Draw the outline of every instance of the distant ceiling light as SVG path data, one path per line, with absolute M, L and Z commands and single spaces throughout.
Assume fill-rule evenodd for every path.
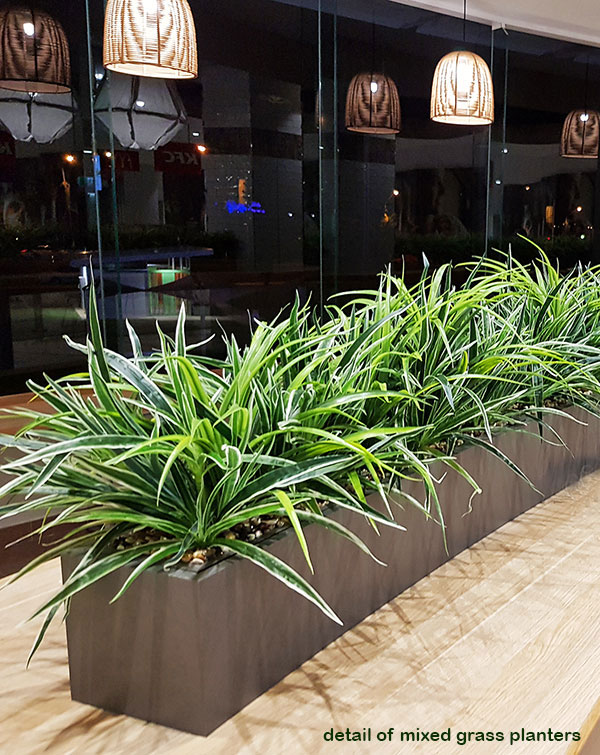
M 198 137 L 200 136 L 200 132 L 196 131 L 195 131 L 191 133 L 193 137 Z
M 61 94 L 71 92 L 71 73 L 69 49 L 65 33 L 61 24 L 44 11 L 26 5 L 22 6 L 3 8 L 0 12 L 0 88 L 29 93 Z
M 507 154 L 509 153 L 509 149 L 505 147 L 501 149 L 503 154 Z
M 499 179 L 496 179 L 495 182 L 496 185 L 501 185 L 502 183 L 503 182 Z
M 583 208 L 580 204 L 579 206 L 576 207 L 576 211 L 578 212 L 582 212 Z
M 137 101 L 136 99 L 135 105 L 140 108 L 144 108 L 145 106 L 145 101 L 138 99 Z
M 198 145 L 197 146 L 197 150 L 202 153 L 204 153 L 207 151 L 207 147 L 205 145 L 201 144 L 200 144 Z
M 394 196 L 399 196 L 400 192 L 398 189 L 394 189 L 392 193 L 393 193 Z
M 600 112 L 593 110 L 573 110 L 567 116 L 563 125 L 561 140 L 561 156 L 569 158 L 586 158 L 590 159 L 597 158 L 600 138 Z
M 531 187 L 532 186 L 526 185 L 525 188 L 526 191 L 530 191 Z
M 101 81 L 104 77 L 104 73 L 102 72 L 97 71 L 94 75 L 96 80 L 99 81 Z
M 394 134 L 399 132 L 401 119 L 399 97 L 397 88 L 392 78 L 380 73 L 362 73 L 354 76 L 350 83 L 346 100 L 345 123 L 348 130 L 355 132 L 376 135 Z
M 65 161 L 71 164 L 75 162 L 76 160 L 75 156 L 72 154 L 66 154 L 64 157 Z
M 198 64 L 196 34 L 192 12 L 187 0 L 107 0 L 104 30 L 104 67 L 121 73 L 148 77 L 178 79 L 196 78 L 198 74 Z
M 112 158 L 112 153 L 111 151 L 107 151 L 103 154 L 105 154 L 105 157 L 109 159 Z

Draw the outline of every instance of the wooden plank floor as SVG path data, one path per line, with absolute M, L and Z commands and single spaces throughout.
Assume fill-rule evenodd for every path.
M 340 638 L 205 739 L 115 715 L 70 701 L 64 627 L 56 625 L 28 671 L 23 666 L 35 632 L 34 623 L 21 623 L 59 582 L 58 564 L 51 564 L 0 592 L 0 753 L 170 754 L 189 755 L 205 754 L 386 753 L 507 753 L 593 755 L 600 753 L 600 621 L 600 471 L 521 516 L 445 565 Z M 587 740 L 576 747 L 564 742 L 515 744 L 499 743 L 355 743 L 323 742 L 323 732 L 330 729 L 415 730 L 489 731 L 536 730 L 582 731 Z

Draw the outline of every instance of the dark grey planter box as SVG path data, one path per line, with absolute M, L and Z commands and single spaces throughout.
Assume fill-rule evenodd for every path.
M 586 427 L 561 417 L 551 421 L 569 448 L 552 446 L 533 436 L 511 430 L 497 436 L 494 443 L 522 468 L 542 493 L 538 494 L 496 458 L 473 446 L 460 453 L 460 460 L 485 490 L 472 500 L 473 511 L 466 516 L 471 489 L 455 472 L 448 472 L 439 489 L 448 528 L 448 554 L 444 550 L 440 528 L 410 504 L 397 517 L 408 532 L 383 527 L 378 537 L 359 515 L 339 510 L 332 515 L 355 531 L 388 566 L 381 567 L 351 544 L 312 524 L 305 530 L 316 572 L 311 581 L 344 621 L 343 628 L 328 620 L 317 608 L 257 567 L 238 558 L 229 558 L 195 575 L 179 569 L 168 574 L 158 568 L 142 575 L 122 598 L 110 607 L 107 603 L 124 581 L 124 571 L 110 576 L 73 598 L 67 621 L 67 632 L 72 699 L 204 736 L 343 633 L 437 567 L 510 520 L 600 466 L 600 421 L 576 409 L 571 413 L 588 423 Z M 307 570 L 293 533 L 284 532 L 264 546 L 308 577 Z M 73 558 L 63 559 L 63 573 L 73 568 Z M 423 496 L 416 483 L 409 492 Z

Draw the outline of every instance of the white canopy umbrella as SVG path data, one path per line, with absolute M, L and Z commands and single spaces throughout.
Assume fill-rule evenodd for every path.
M 187 115 L 174 83 L 163 79 L 137 77 L 111 72 L 109 82 L 105 79 L 96 99 L 95 112 L 100 121 L 109 129 L 124 148 L 129 149 L 155 150 L 171 141 L 187 120 Z
M 76 103 L 71 93 L 57 94 L 33 93 L 15 91 L 0 89 L 0 120 L 16 141 L 46 144 L 51 143 L 67 133 L 72 126 Z

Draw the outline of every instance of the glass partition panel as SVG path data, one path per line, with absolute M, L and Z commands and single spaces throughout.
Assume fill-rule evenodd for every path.
M 147 352 L 160 344 L 154 321 L 170 334 L 183 304 L 193 341 L 213 340 L 202 347 L 207 353 L 222 354 L 221 328 L 246 341 L 254 318 L 272 318 L 298 294 L 318 307 L 330 293 L 375 284 L 377 274 L 388 266 L 412 280 L 420 274 L 424 253 L 431 264 L 463 260 L 495 247 L 533 254 L 522 237 L 530 238 L 568 262 L 598 258 L 600 212 L 597 173 L 600 54 L 591 48 L 474 23 L 385 0 L 272 0 L 207 2 L 190 0 L 198 35 L 199 77 L 189 81 L 141 78 L 105 71 L 102 59 L 104 3 L 90 0 L 69 5 L 40 0 L 39 8 L 61 24 L 71 60 L 71 90 L 48 94 L 0 89 L 0 392 L 22 391 L 26 378 L 81 369 L 82 359 L 62 339 L 63 332 L 78 341 L 86 337 L 89 284 L 95 278 L 106 339 L 112 347 L 126 353 L 125 317 L 138 329 Z M 492 68 L 496 111 L 494 126 L 449 124 L 430 120 L 430 95 L 437 61 L 460 48 L 480 55 Z
M 198 342 L 216 334 L 204 350 L 216 354 L 222 352 L 221 327 L 243 342 L 248 338 L 252 319 L 270 319 L 293 300 L 296 290 L 304 300 L 312 290 L 319 291 L 321 247 L 319 202 L 318 131 L 315 108 L 318 79 L 318 14 L 315 9 L 269 0 L 258 0 L 250 6 L 240 0 L 226 0 L 217 5 L 191 0 L 198 35 L 199 75 L 195 80 L 175 83 L 159 79 L 142 79 L 111 73 L 101 85 L 95 105 L 101 148 L 112 154 L 108 139 L 112 131 L 114 152 L 110 159 L 118 222 L 118 260 L 110 251 L 104 261 L 105 279 L 121 286 L 120 312 L 107 300 L 107 317 L 128 318 L 141 332 L 145 349 L 159 345 L 154 323 L 157 318 L 166 332 L 172 332 L 179 307 L 186 306 L 190 337 Z M 104 245 L 112 251 L 108 234 Z
M 83 4 L 68 5 L 42 0 L 36 6 L 35 18 L 29 18 L 29 12 L 13 8 L 12 13 L 18 15 L 10 33 L 5 29 L 2 35 L 3 59 L 9 63 L 12 34 L 25 51 L 18 83 L 4 81 L 0 87 L 0 393 L 23 390 L 26 376 L 39 377 L 42 372 L 56 373 L 79 368 L 83 362 L 78 354 L 67 346 L 61 335 L 66 334 L 79 341 L 86 336 L 86 312 L 80 286 L 80 269 L 97 243 L 89 200 L 92 163 L 86 22 Z M 59 42 L 60 51 L 44 67 L 31 65 L 34 47 L 49 27 Z M 96 7 L 92 14 L 97 25 L 102 23 L 102 8 Z
M 510 245 L 514 252 L 525 258 L 535 256 L 536 250 L 525 238 L 542 246 L 552 258 L 557 258 L 567 267 L 579 260 L 588 261 L 594 256 L 594 227 L 597 223 L 597 164 L 599 123 L 597 114 L 600 104 L 597 93 L 600 76 L 600 53 L 596 49 L 508 30 L 495 30 L 495 58 L 494 73 L 498 118 L 494 126 L 491 153 L 490 213 L 489 217 L 490 245 L 506 249 Z
M 439 59 L 458 48 L 476 52 L 489 63 L 491 56 L 491 31 L 488 27 L 383 0 L 366 3 L 339 0 L 337 4 L 338 51 L 339 185 L 339 266 L 342 287 L 354 277 L 370 279 L 387 265 L 408 275 L 418 274 L 425 254 L 432 264 L 463 259 L 485 250 L 487 167 L 489 126 L 453 125 L 430 120 L 430 100 L 433 77 Z M 356 74 L 368 77 L 372 95 L 364 94 L 364 109 L 380 95 L 379 86 L 397 87 L 401 113 L 399 133 L 372 134 L 348 128 L 357 108 L 354 92 Z M 381 108 L 390 107 L 381 99 Z

